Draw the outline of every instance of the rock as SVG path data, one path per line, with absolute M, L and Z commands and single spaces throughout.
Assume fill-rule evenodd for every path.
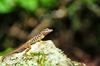
M 3 62 L 1 60 L 0 62 L 0 66 L 74 66 L 70 59 L 68 58 L 67 57 L 64 53 L 62 53 L 64 52 L 59 49 L 55 47 L 54 43 L 50 40 L 46 41 L 42 41 L 34 43 L 36 44 L 31 45 L 31 49 L 27 52 L 27 57 L 25 54 L 25 49 L 24 51 L 19 53 L 15 53 L 11 55 L 10 56 L 5 58 Z

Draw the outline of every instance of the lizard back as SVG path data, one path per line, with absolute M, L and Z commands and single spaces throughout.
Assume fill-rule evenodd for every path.
M 35 36 L 26 42 L 25 44 L 32 44 L 36 42 L 41 40 L 42 39 L 49 33 L 53 31 L 52 29 L 47 28 L 43 30 L 39 33 L 39 34 Z
M 16 52 L 21 52 L 27 48 L 29 48 L 28 44 L 29 45 L 31 45 L 38 41 L 39 41 L 44 38 L 47 34 L 53 31 L 52 29 L 47 28 L 43 30 L 39 33 L 39 34 L 29 40 L 23 45 L 17 49 L 9 53 L 4 55 L 3 57 L 2 55 L 2 62 L 4 58 L 11 55 L 12 54 Z

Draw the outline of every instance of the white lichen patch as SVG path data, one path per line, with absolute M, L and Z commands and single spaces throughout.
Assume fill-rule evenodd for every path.
M 60 49 L 56 48 L 52 41 L 50 40 L 46 41 L 42 41 L 34 43 L 36 44 L 31 45 L 31 49 L 27 52 L 27 58 L 25 54 L 25 49 L 24 51 L 19 53 L 15 53 L 10 56 L 5 58 L 3 62 L 1 60 L 0 65 L 1 66 L 8 66 L 6 65 L 11 66 L 73 66 L 70 59 L 66 57 L 66 56 Z

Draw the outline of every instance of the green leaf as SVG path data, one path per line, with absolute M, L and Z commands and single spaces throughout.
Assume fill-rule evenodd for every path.
M 0 13 L 7 13 L 12 11 L 16 5 L 14 0 L 0 0 Z
M 20 7 L 21 7 L 29 11 L 36 11 L 38 7 L 38 0 L 19 0 L 19 3 Z

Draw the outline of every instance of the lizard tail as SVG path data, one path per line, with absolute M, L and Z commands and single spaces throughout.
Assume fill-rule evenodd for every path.
M 14 50 L 13 52 L 11 52 L 7 54 L 6 53 L 3 57 L 2 55 L 1 61 L 3 62 L 3 61 L 5 57 L 9 57 L 11 54 L 15 52 Z

